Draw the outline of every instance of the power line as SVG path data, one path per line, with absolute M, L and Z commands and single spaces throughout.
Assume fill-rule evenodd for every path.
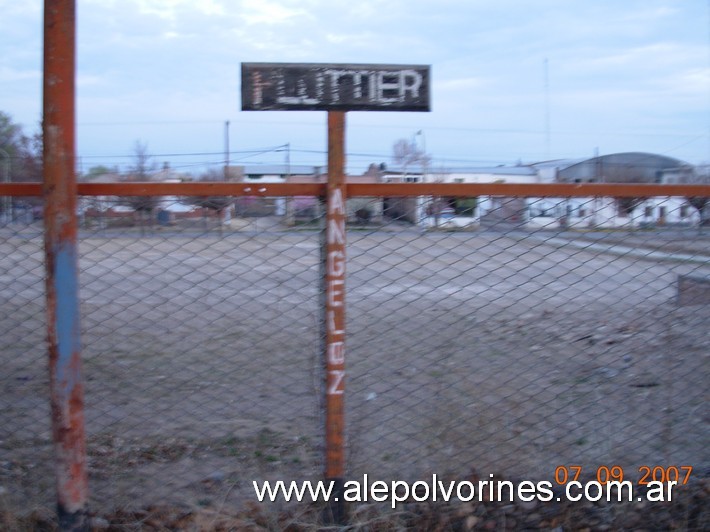
M 164 153 L 150 154 L 151 157 L 199 157 L 214 156 L 218 155 L 223 157 L 225 152 L 195 152 L 173 153 Z M 229 151 L 230 155 L 237 154 L 260 154 L 272 152 L 281 152 L 282 145 L 275 147 L 260 148 L 251 150 L 241 150 Z M 105 154 L 103 155 L 81 155 L 82 158 L 134 158 L 136 154 Z
M 549 123 L 542 129 L 483 127 L 449 126 L 426 125 L 426 130 L 448 132 L 455 132 L 517 134 L 539 135 L 542 133 L 546 135 L 588 135 L 589 131 L 581 130 L 549 130 Z M 209 125 L 224 124 L 224 121 L 175 120 L 171 121 L 90 122 L 82 122 L 78 124 L 79 127 L 108 126 L 157 125 L 161 126 L 184 125 Z M 323 124 L 319 122 L 313 122 L 298 120 L 240 120 L 234 121 L 230 120 L 231 124 L 243 125 L 247 124 L 251 125 L 272 126 L 276 125 L 289 126 L 309 126 L 322 128 Z M 649 132 L 643 129 L 622 131 L 617 129 L 610 135 L 617 136 L 676 137 L 686 137 L 690 135 L 686 132 L 666 131 Z M 353 121 L 348 125 L 348 129 L 402 130 L 410 128 L 409 124 L 388 124 L 362 123 Z

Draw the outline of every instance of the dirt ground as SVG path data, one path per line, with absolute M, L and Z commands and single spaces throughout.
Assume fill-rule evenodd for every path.
M 489 232 L 349 231 L 347 293 L 348 336 L 346 396 L 349 477 L 411 480 L 428 476 L 500 475 L 512 479 L 553 479 L 557 466 L 577 464 L 592 479 L 600 466 L 620 465 L 630 480 L 638 480 L 642 466 L 693 466 L 698 479 L 710 476 L 710 334 L 710 305 L 679 307 L 676 303 L 678 274 L 710 275 L 710 244 L 690 231 L 669 239 L 668 253 L 692 250 L 698 261 L 644 259 L 559 243 L 600 240 L 584 235 L 556 235 L 553 244 L 544 233 Z M 98 512 L 162 504 L 201 508 L 238 508 L 255 501 L 251 481 L 319 479 L 322 471 L 322 441 L 318 233 L 306 231 L 263 230 L 257 232 L 118 234 L 87 235 L 81 239 L 81 291 L 91 505 Z M 0 505 L 25 511 L 54 506 L 44 339 L 42 241 L 35 234 L 18 232 L 0 237 L 0 473 Z M 636 249 L 658 249 L 659 235 L 650 233 L 620 239 Z

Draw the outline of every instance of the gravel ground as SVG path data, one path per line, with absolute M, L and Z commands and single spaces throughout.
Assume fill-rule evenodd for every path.
M 348 312 L 347 432 L 349 476 L 412 480 L 436 473 L 453 477 L 491 473 L 513 479 L 552 479 L 557 466 L 577 464 L 592 478 L 600 466 L 618 465 L 635 481 L 643 467 L 693 465 L 695 479 L 709 477 L 710 306 L 677 307 L 676 280 L 679 274 L 710 275 L 710 265 L 619 256 L 571 246 L 545 244 L 545 234 L 487 232 L 467 233 L 372 232 L 362 230 L 349 232 L 347 296 Z M 240 507 L 254 499 L 251 480 L 319 478 L 322 470 L 317 233 L 260 231 L 202 235 L 170 234 L 85 237 L 81 242 L 81 285 L 89 467 L 93 509 L 103 512 L 162 504 L 209 510 Z M 27 509 L 52 507 L 53 496 L 45 362 L 41 239 L 16 234 L 0 241 L 0 361 L 4 369 L 0 382 L 0 507 Z M 707 254 L 707 241 L 686 233 L 686 241 L 646 234 L 615 237 L 626 246 L 659 249 Z M 556 238 L 608 241 L 609 236 L 555 234 Z M 473 510 L 455 515 L 484 519 Z

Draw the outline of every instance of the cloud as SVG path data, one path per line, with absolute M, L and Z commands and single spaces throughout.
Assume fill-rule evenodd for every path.
M 345 33 L 341 32 L 335 33 L 331 32 L 327 32 L 324 37 L 327 42 L 332 44 L 339 45 L 355 46 L 359 47 L 364 46 L 368 46 L 377 42 L 376 36 L 371 31 L 363 31 L 358 33 Z
M 660 87 L 669 94 L 675 94 L 679 96 L 685 96 L 692 97 L 697 101 L 697 105 L 702 106 L 708 104 L 708 96 L 710 88 L 710 69 L 706 68 L 690 68 L 683 71 L 677 72 L 674 76 L 661 78 L 659 82 Z
M 688 48 L 678 43 L 666 42 L 658 42 L 647 45 L 622 49 L 613 53 L 590 59 L 584 64 L 586 68 L 604 70 L 621 68 L 626 69 L 630 67 L 636 69 L 640 67 L 656 70 L 669 67 L 685 60 L 688 56 Z
M 12 18 L 23 17 L 32 17 L 41 16 L 43 11 L 43 4 L 38 0 L 26 0 L 21 2 L 11 1 L 0 1 L 0 10 L 4 18 L 8 20 Z
M 244 12 L 242 18 L 247 24 L 254 25 L 262 24 L 267 25 L 278 25 L 293 22 L 295 19 L 307 16 L 308 12 L 302 8 L 298 7 L 290 7 L 288 2 L 279 2 L 271 0 L 242 0 L 241 8 Z
M 9 83 L 13 82 L 28 81 L 36 81 L 42 79 L 42 71 L 39 69 L 18 69 L 6 66 L 0 66 L 0 81 Z
M 474 77 L 468 77 L 464 78 L 459 78 L 444 80 L 437 83 L 437 90 L 446 91 L 458 91 L 475 89 L 483 87 L 485 83 L 484 78 Z
M 93 86 L 105 86 L 105 77 L 91 74 L 85 74 L 78 72 L 76 81 L 77 87 L 82 88 Z
M 219 143 L 220 122 L 229 118 L 238 123 L 239 62 L 247 61 L 432 64 L 433 113 L 368 115 L 357 152 L 387 152 L 395 136 L 433 126 L 427 144 L 442 151 L 434 156 L 460 158 L 463 146 L 476 146 L 477 158 L 506 153 L 513 158 L 542 151 L 545 108 L 543 62 L 548 58 L 551 128 L 571 132 L 565 154 L 586 153 L 620 126 L 662 134 L 663 130 L 707 132 L 709 75 L 707 64 L 707 2 L 680 0 L 598 0 L 594 2 L 547 0 L 525 3 L 518 0 L 362 0 L 356 4 L 350 0 L 81 0 L 78 4 L 78 104 L 85 122 L 146 121 L 217 120 L 216 137 Z M 25 123 L 35 121 L 41 106 L 42 1 L 0 1 L 0 50 L 0 84 L 3 88 L 3 109 Z M 305 148 L 322 147 L 320 127 L 300 129 L 269 125 L 269 114 L 249 115 L 252 125 L 236 135 L 246 147 L 258 139 L 283 143 L 297 139 Z M 188 128 L 179 135 L 164 125 L 150 144 L 199 143 L 203 140 Z M 115 144 L 95 131 L 83 135 L 82 149 L 107 150 Z M 708 152 L 689 144 L 686 159 L 708 158 Z M 506 139 L 506 131 L 533 131 L 540 139 L 527 143 L 535 134 Z M 288 114 L 279 119 L 288 124 L 306 120 L 298 115 Z M 139 128 L 122 143 L 129 149 L 133 139 L 144 134 Z
M 139 14 L 155 16 L 162 19 L 172 21 L 176 20 L 181 14 L 190 12 L 213 16 L 220 16 L 224 14 L 225 10 L 221 0 L 84 0 L 88 4 L 92 4 L 113 10 L 118 9 L 127 9 L 125 4 L 130 3 L 134 4 L 137 8 Z

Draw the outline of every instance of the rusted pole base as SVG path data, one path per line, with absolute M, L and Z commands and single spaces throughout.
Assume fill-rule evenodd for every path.
M 324 509 L 323 513 L 322 520 L 325 525 L 346 525 L 348 520 L 347 510 L 344 497 L 344 478 L 331 478 L 326 480 L 326 486 L 332 484 L 331 496 Z
M 65 532 L 87 532 L 91 530 L 91 520 L 87 510 L 82 510 L 74 512 L 67 512 L 60 504 L 57 509 L 58 525 L 58 530 Z

